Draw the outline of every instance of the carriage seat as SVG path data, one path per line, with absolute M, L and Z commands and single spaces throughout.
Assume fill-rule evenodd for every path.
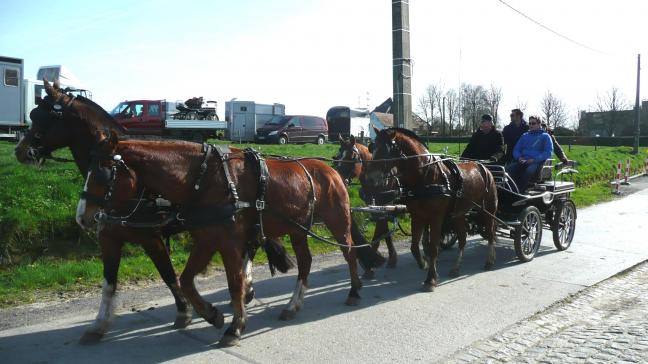
M 539 185 L 551 179 L 553 174 L 553 159 L 547 159 L 540 168 L 537 169 L 534 175 L 529 182 L 529 189 L 535 189 L 539 187 Z

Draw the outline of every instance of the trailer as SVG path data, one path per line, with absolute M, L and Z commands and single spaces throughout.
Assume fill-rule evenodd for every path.
M 226 136 L 229 140 L 242 142 L 243 141 L 252 142 L 255 140 L 257 129 L 261 127 L 267 122 L 277 115 L 281 116 L 285 115 L 285 105 L 277 103 L 271 104 L 259 104 L 253 101 L 237 101 L 233 100 L 225 103 L 225 117 L 228 124 L 228 130 Z
M 2 80 L 0 84 L 0 139 L 19 140 L 23 133 L 32 124 L 28 114 L 34 109 L 45 94 L 43 82 L 44 77 L 49 81 L 58 82 L 67 93 L 92 99 L 92 95 L 90 91 L 83 89 L 80 82 L 68 69 L 61 65 L 47 66 L 40 67 L 37 74 L 37 80 L 31 80 L 24 78 L 24 63 L 22 59 L 0 56 L 0 76 Z
M 348 138 L 351 134 L 358 138 L 370 137 L 370 113 L 368 109 L 354 109 L 344 106 L 337 106 L 331 108 L 327 111 L 326 118 L 328 125 L 328 129 L 329 135 L 327 139 L 337 141 L 340 135 L 344 138 Z

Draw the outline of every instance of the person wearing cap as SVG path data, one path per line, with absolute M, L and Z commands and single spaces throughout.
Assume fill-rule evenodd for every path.
M 528 124 L 530 130 L 522 135 L 515 146 L 512 153 L 513 162 L 508 165 L 506 169 L 516 183 L 520 193 L 525 191 L 531 178 L 536 172 L 538 168 L 544 164 L 545 160 L 549 159 L 553 152 L 553 144 L 550 136 L 541 127 L 541 118 L 537 116 L 530 116 Z
M 505 165 L 513 161 L 513 157 L 512 155 L 514 147 L 522 135 L 529 130 L 529 127 L 524 119 L 524 113 L 519 109 L 514 109 L 511 111 L 510 118 L 511 122 L 503 128 L 502 133 L 506 147 L 506 153 L 502 161 Z
M 553 131 L 549 128 L 548 128 L 547 124 L 543 121 L 541 125 L 543 130 L 547 133 L 548 133 L 552 140 L 553 150 L 555 154 L 562 163 L 567 164 L 569 161 L 564 151 L 558 142 L 554 135 Z
M 486 114 L 482 116 L 479 129 L 473 134 L 461 157 L 478 160 L 488 160 L 492 162 L 497 162 L 505 155 L 503 137 L 501 132 L 495 129 L 493 122 L 493 116 Z

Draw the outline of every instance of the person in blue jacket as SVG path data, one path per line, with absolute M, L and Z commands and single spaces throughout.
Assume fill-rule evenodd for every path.
M 514 147 L 512 155 L 513 159 L 511 164 L 506 169 L 516 183 L 520 192 L 524 192 L 526 190 L 529 180 L 543 163 L 550 158 L 553 152 L 553 145 L 551 137 L 541 127 L 541 118 L 538 116 L 531 116 L 528 121 L 529 131 L 524 133 L 520 138 Z

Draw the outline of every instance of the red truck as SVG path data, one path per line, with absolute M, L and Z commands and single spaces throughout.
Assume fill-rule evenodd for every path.
M 206 103 L 213 103 L 213 113 L 205 111 L 208 107 L 193 112 L 183 106 L 181 102 L 161 100 L 128 100 L 120 103 L 112 110 L 111 115 L 126 129 L 129 134 L 138 135 L 155 135 L 196 141 L 201 142 L 206 139 L 216 137 L 218 132 L 227 129 L 227 122 L 218 120 L 215 110 L 215 102 L 211 101 Z

